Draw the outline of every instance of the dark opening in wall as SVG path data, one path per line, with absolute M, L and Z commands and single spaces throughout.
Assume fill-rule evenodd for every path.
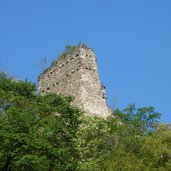
M 60 83 L 56 82 L 56 86 L 57 85 Z
M 48 90 L 51 88 L 47 87 L 47 91 Z
M 52 74 L 52 72 L 49 73 Z
M 90 56 L 91 58 L 91 55 Z
M 78 54 L 76 54 L 76 57 L 80 55 Z
M 85 55 L 88 56 L 88 54 Z
M 52 85 L 55 86 L 55 84 Z
M 44 93 L 44 90 L 42 90 L 42 93 Z

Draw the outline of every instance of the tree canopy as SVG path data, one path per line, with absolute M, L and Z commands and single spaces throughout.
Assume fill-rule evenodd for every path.
M 69 170 L 73 170 L 77 162 L 73 159 L 77 156 L 77 152 L 75 149 L 73 141 L 75 137 L 80 121 L 79 116 L 80 118 L 81 113 L 78 109 L 73 107 L 70 105 L 71 99 L 70 97 L 64 97 L 54 94 L 49 94 L 42 96 L 36 94 L 36 86 L 29 82 L 18 81 L 8 78 L 5 74 L 1 73 L 0 78 L 0 131 L 0 170 Z
M 115 170 L 132 171 L 136 170 L 139 171 L 169 171 L 171 167 L 171 132 L 170 125 L 159 123 L 160 114 L 155 111 L 154 107 L 145 107 L 137 109 L 135 104 L 130 105 L 123 110 L 116 109 L 111 116 L 105 120 L 97 117 L 88 117 L 84 116 L 83 112 L 71 105 L 72 97 L 66 97 L 55 94 L 49 94 L 41 95 L 37 94 L 37 90 L 36 85 L 30 82 L 16 80 L 9 77 L 5 73 L 0 73 L 0 170 L 7 171 L 58 171 L 111 171 Z

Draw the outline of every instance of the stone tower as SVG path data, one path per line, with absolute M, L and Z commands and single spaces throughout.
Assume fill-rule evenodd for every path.
M 101 83 L 99 79 L 97 65 L 96 57 L 91 48 L 83 47 L 79 46 L 75 48 L 68 53 L 60 57 L 52 63 L 51 67 L 47 68 L 39 77 L 38 89 L 40 94 L 48 93 L 49 92 L 53 93 L 57 93 L 65 95 L 70 95 L 75 97 L 73 104 L 78 107 L 84 111 L 86 115 L 96 115 L 104 118 L 110 115 L 111 112 L 106 103 L 105 87 Z

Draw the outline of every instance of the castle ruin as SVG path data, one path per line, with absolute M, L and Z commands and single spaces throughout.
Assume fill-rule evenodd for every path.
M 51 66 L 42 73 L 39 77 L 38 90 L 40 94 L 51 93 L 58 93 L 58 94 L 74 96 L 75 98 L 73 104 L 85 112 L 86 115 L 94 115 L 102 117 L 106 117 L 110 115 L 111 112 L 106 103 L 105 87 L 101 83 L 99 79 L 97 65 L 96 57 L 92 49 L 86 47 L 78 46 L 72 50 L 64 55 L 63 55 L 53 62 Z

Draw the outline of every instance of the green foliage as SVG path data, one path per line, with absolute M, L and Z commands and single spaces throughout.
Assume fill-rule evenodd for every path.
M 42 96 L 36 94 L 36 87 L 32 83 L 13 80 L 2 74 L 1 73 L 0 86 L 1 100 L 0 107 L 0 146 L 0 170 L 49 170 L 73 170 L 76 166 L 75 156 L 78 155 L 73 142 L 80 124 L 80 117 L 81 113 L 78 109 L 71 106 L 70 103 L 73 98 L 67 97 L 61 97 L 60 95 L 50 94 Z
M 107 156 L 108 150 L 106 147 L 106 145 L 104 142 L 107 137 L 109 130 L 107 123 L 104 119 L 96 117 L 83 117 L 82 120 L 82 124 L 78 132 L 77 131 L 77 136 L 75 140 L 75 142 L 77 149 L 79 153 L 78 164 L 78 170 L 83 171 L 89 171 L 100 170 L 101 166 L 101 164 L 100 162 Z
M 65 97 L 55 94 L 48 94 L 41 96 L 36 93 L 36 86 L 30 82 L 24 81 L 18 81 L 8 77 L 5 73 L 0 73 L 0 170 L 7 171 L 11 170 L 18 171 L 28 170 L 39 171 L 54 171 L 58 170 L 63 171 L 111 171 L 115 170 L 134 171 L 170 171 L 171 165 L 171 132 L 170 125 L 160 124 L 158 122 L 160 115 L 153 107 L 145 107 L 136 109 L 135 104 L 129 106 L 122 111 L 118 109 L 113 112 L 113 115 L 105 120 L 97 117 L 89 117 L 83 116 L 81 111 L 71 105 L 72 97 Z M 67 47 L 68 51 L 72 47 Z
M 171 130 L 169 127 L 169 125 L 159 125 L 156 131 L 149 135 L 144 138 L 144 142 L 142 146 L 141 147 L 141 155 L 143 155 L 143 161 L 148 171 L 149 170 L 156 170 L 157 167 L 159 171 L 160 170 L 170 170 L 171 162 Z
M 158 120 L 160 117 L 160 113 L 156 112 L 154 108 L 155 107 L 145 107 L 136 109 L 135 104 L 132 104 L 128 106 L 129 107 L 123 110 L 124 111 L 120 111 L 118 110 L 114 111 L 114 115 L 118 113 L 118 115 L 125 124 L 134 130 L 136 130 L 137 134 L 144 134 L 144 133 L 148 134 L 154 130 L 158 122 Z
M 109 140 L 115 143 L 108 143 L 109 144 L 113 144 L 113 148 L 111 145 L 110 156 L 108 159 L 104 161 L 103 170 L 109 171 L 116 170 L 125 170 L 150 171 L 163 170 L 170 171 L 171 149 L 171 132 L 170 128 L 166 125 L 159 125 L 158 121 L 160 114 L 156 112 L 153 107 L 135 108 L 135 104 L 127 106 L 129 107 L 122 111 L 118 110 L 114 111 L 114 116 L 119 116 L 122 122 L 116 125 L 115 119 L 109 118 L 110 134 L 108 140 Z

